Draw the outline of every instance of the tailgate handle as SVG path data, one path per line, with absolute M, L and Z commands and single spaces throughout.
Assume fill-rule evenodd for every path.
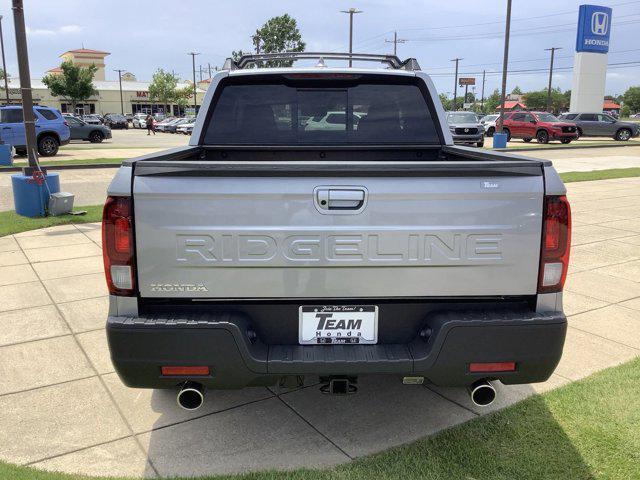
M 327 210 L 359 210 L 364 205 L 365 199 L 365 190 L 362 188 L 320 188 L 316 190 L 317 203 L 320 209 Z

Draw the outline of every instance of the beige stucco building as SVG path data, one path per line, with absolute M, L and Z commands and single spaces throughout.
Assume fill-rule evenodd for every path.
M 130 72 L 122 72 L 122 107 L 120 93 L 120 84 L 118 80 L 105 80 L 106 63 L 105 59 L 111 53 L 102 51 L 82 48 L 68 51 L 60 55 L 61 61 L 69 61 L 84 66 L 95 64 L 97 68 L 93 83 L 98 93 L 77 106 L 75 113 L 80 114 L 99 113 L 97 114 L 117 113 L 166 113 L 164 106 L 150 101 L 148 88 L 151 82 L 137 81 L 135 75 Z M 67 99 L 52 96 L 48 88 L 43 84 L 42 79 L 32 75 L 32 84 L 34 104 L 51 106 L 58 109 L 64 113 L 71 113 L 71 104 Z M 21 98 L 19 78 L 9 78 L 9 96 L 12 103 L 19 103 Z M 196 92 L 196 104 L 200 105 L 209 83 L 204 81 L 197 84 Z M 170 114 L 176 115 L 185 112 L 177 105 L 170 105 Z M 45 75 L 61 73 L 60 66 L 45 72 Z M 178 89 L 194 85 L 190 82 L 178 83 Z M 192 109 L 193 97 L 188 102 Z

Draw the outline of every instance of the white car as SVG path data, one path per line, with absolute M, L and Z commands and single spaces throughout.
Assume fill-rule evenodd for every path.
M 146 114 L 135 114 L 133 117 L 132 124 L 133 128 L 138 128 L 145 129 L 146 127 Z
M 491 114 L 485 116 L 480 119 L 480 124 L 484 126 L 486 137 L 492 137 L 495 132 L 496 126 L 496 122 L 499 116 L 499 115 L 495 114 Z
M 195 124 L 195 120 L 179 125 L 178 125 L 176 129 L 176 133 L 181 133 L 187 135 L 191 135 L 192 132 Z
M 346 130 L 346 113 L 339 111 L 330 111 L 322 116 L 315 116 L 308 119 L 305 128 L 306 131 L 319 130 Z M 360 120 L 364 115 L 360 113 L 353 113 L 353 126 L 354 130 L 357 130 L 357 126 Z

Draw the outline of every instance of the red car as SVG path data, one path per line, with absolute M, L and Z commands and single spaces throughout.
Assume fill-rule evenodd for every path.
M 573 140 L 578 138 L 578 131 L 575 123 L 561 121 L 552 114 L 545 112 L 514 112 L 505 117 L 503 124 L 503 130 L 507 135 L 509 140 L 512 138 L 522 138 L 525 142 L 529 142 L 534 138 L 540 143 L 546 144 L 551 140 L 558 140 L 562 143 L 567 144 Z

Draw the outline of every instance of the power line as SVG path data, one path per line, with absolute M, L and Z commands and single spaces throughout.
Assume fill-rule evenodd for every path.
M 489 22 L 475 23 L 469 24 L 455 25 L 451 25 L 435 27 L 423 27 L 401 28 L 400 31 L 435 30 L 461 28 L 466 28 L 475 26 L 498 25 L 502 25 L 504 21 L 493 21 Z M 554 17 L 562 15 L 575 14 L 576 10 L 557 12 L 543 15 L 513 18 L 511 22 L 522 21 L 527 21 L 544 18 Z M 607 5 L 610 7 L 627 5 L 640 3 L 640 0 L 636 0 Z M 573 25 L 575 25 L 574 21 Z

